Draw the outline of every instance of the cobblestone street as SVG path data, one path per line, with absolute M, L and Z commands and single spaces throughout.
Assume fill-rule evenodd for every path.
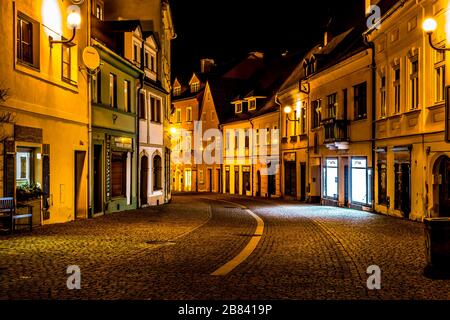
M 425 262 L 425 238 L 422 224 L 358 211 L 308 205 L 278 200 L 266 200 L 206 194 L 202 195 L 176 195 L 170 205 L 110 215 L 94 219 L 37 228 L 33 232 L 0 237 L 0 299 L 254 299 L 450 299 L 450 281 L 430 280 L 422 275 Z M 239 254 L 247 245 L 255 232 L 257 220 L 239 205 L 245 206 L 264 221 L 264 230 L 255 249 L 246 260 L 225 276 L 212 276 L 211 274 Z M 382 270 L 381 290 L 371 291 L 367 289 L 367 267 L 377 264 Z M 81 290 L 68 290 L 66 268 L 75 264 L 81 268 Z

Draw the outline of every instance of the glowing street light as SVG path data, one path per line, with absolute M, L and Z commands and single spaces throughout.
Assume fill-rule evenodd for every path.
M 292 111 L 292 108 L 290 106 L 286 106 L 284 109 L 284 113 L 289 115 Z
M 70 44 L 74 39 L 76 34 L 76 30 L 80 27 L 81 23 L 80 7 L 74 5 L 69 7 L 69 13 L 67 17 L 67 24 L 70 29 L 73 29 L 73 33 L 71 38 L 68 40 L 63 40 L 59 41 L 53 40 L 52 36 L 49 36 L 50 46 L 52 48 L 54 43 L 55 44 Z
M 438 26 L 438 25 L 435 19 L 431 18 L 426 18 L 428 19 L 425 19 L 422 25 L 422 29 L 423 29 L 425 33 L 427 33 L 429 39 L 429 43 L 432 48 L 438 51 L 450 51 L 450 48 L 441 47 L 437 47 L 434 43 L 433 45 L 432 36 L 432 35 L 436 30 Z

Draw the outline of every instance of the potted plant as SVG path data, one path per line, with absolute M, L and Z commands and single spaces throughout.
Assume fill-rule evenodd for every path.
M 31 210 L 33 215 L 33 225 L 41 225 L 41 200 L 43 193 L 40 184 L 36 183 L 29 183 L 16 187 L 16 195 L 18 207 L 18 212 L 29 213 L 26 211 Z

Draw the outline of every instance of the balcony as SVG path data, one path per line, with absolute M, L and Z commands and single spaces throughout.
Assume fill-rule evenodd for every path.
M 332 118 L 321 121 L 323 125 L 325 131 L 324 144 L 331 150 L 348 150 L 349 146 L 348 129 L 348 121 L 344 120 L 339 120 Z

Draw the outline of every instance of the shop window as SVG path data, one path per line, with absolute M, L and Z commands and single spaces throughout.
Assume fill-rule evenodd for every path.
M 371 203 L 371 190 L 369 185 L 372 180 L 372 171 L 367 169 L 367 158 L 352 158 L 351 165 L 351 186 L 352 190 L 351 194 L 352 202 L 355 203 L 366 205 Z
M 126 195 L 127 168 L 127 152 L 113 152 L 111 162 L 111 169 L 112 191 L 112 197 L 125 197 Z
M 328 158 L 330 159 L 326 159 L 324 170 L 324 197 L 334 199 L 338 199 L 338 159 L 336 158 Z

